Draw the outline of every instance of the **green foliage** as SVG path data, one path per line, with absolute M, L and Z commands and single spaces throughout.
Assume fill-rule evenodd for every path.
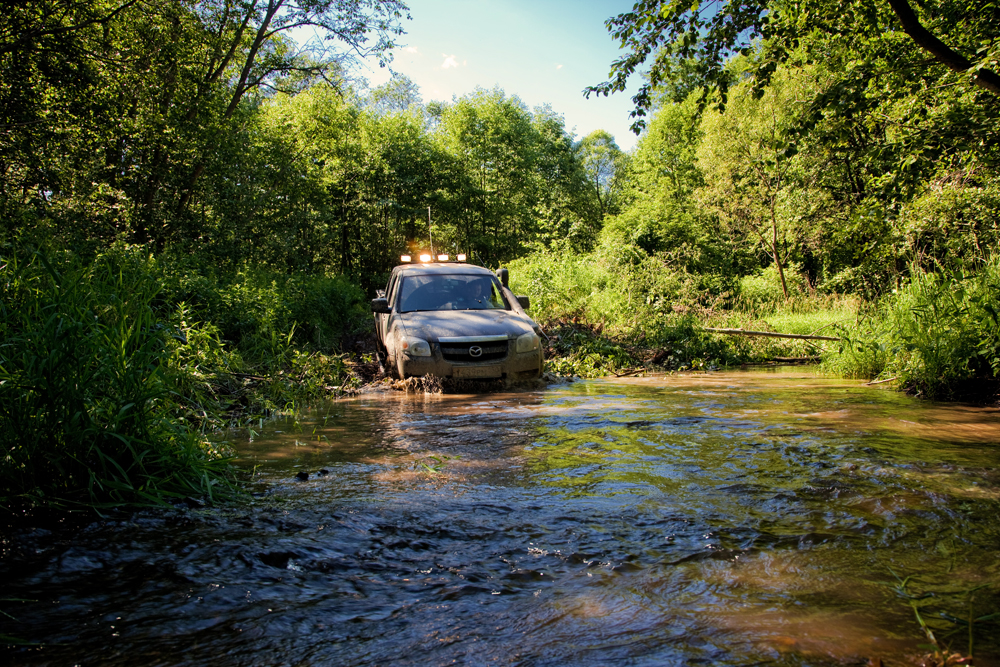
M 707 316 L 712 310 L 706 306 L 718 300 L 723 281 L 713 285 L 710 276 L 697 276 L 669 270 L 661 257 L 634 252 L 623 255 L 614 248 L 603 246 L 589 255 L 535 253 L 510 263 L 511 287 L 517 293 L 530 295 L 533 315 L 540 321 L 550 337 L 551 353 L 547 362 L 548 368 L 558 373 L 592 376 L 640 365 L 662 349 L 660 364 L 672 369 L 696 368 L 733 363 L 739 360 L 725 344 L 702 331 L 698 316 Z
M 608 24 L 629 50 L 597 93 L 612 92 L 649 56 L 657 60 L 635 102 L 655 112 L 635 151 L 626 156 L 603 130 L 576 140 L 548 105 L 529 110 L 517 96 L 484 88 L 450 102 L 423 103 L 414 83 L 401 76 L 374 90 L 352 90 L 343 53 L 296 49 L 287 32 L 298 21 L 315 25 L 345 48 L 386 52 L 407 9 L 397 0 L 235 6 L 214 0 L 196 3 L 36 0 L 0 16 L 0 242 L 65 249 L 49 274 L 25 254 L 9 264 L 53 284 L 38 293 L 66 305 L 67 329 L 46 329 L 45 308 L 19 278 L 4 327 L 37 327 L 38 337 L 12 337 L 23 348 L 72 330 L 81 342 L 74 386 L 130 443 L 157 439 L 140 429 L 139 405 L 154 405 L 184 432 L 257 418 L 343 386 L 346 346 L 372 324 L 364 294 L 379 285 L 402 251 L 463 251 L 483 265 L 510 264 L 516 290 L 529 295 L 546 325 L 579 327 L 560 336 L 555 367 L 591 374 L 643 362 L 653 353 L 670 369 L 815 353 L 817 345 L 706 335 L 703 324 L 809 332 L 855 316 L 855 294 L 874 302 L 895 288 L 899 291 L 848 333 L 843 372 L 869 377 L 889 369 L 926 394 L 948 395 L 963 379 L 995 379 L 996 358 L 987 274 L 1000 239 L 1000 106 L 972 77 L 998 65 L 996 6 L 965 0 L 918 8 L 918 18 L 957 52 L 975 55 L 978 69 L 955 72 L 933 61 L 902 31 L 893 6 L 821 2 L 724 3 L 716 9 L 646 0 Z M 99 267 L 120 266 L 148 313 L 147 338 L 106 334 L 81 313 L 93 311 L 100 326 L 114 328 L 112 288 Z M 120 337 L 121 358 L 156 367 L 143 386 L 154 392 L 112 420 L 109 393 L 114 363 L 100 339 Z M 86 277 L 72 289 L 53 275 Z M 119 390 L 143 396 L 133 381 Z M 82 434 L 92 427 L 65 422 Z
M 927 70 L 950 68 L 959 95 L 969 90 L 972 82 L 981 87 L 980 98 L 1000 94 L 997 6 L 987 0 L 957 0 L 913 7 L 903 1 L 878 6 L 862 2 L 833 2 L 815 0 L 805 3 L 776 0 L 676 3 L 665 0 L 638 0 L 630 10 L 608 19 L 606 25 L 613 38 L 621 44 L 624 54 L 612 63 L 609 80 L 587 88 L 585 94 L 607 95 L 625 90 L 629 79 L 648 60 L 653 60 L 634 99 L 635 133 L 645 127 L 644 117 L 658 97 L 656 90 L 699 86 L 715 94 L 721 111 L 727 103 L 733 85 L 751 79 L 757 94 L 769 85 L 778 65 L 795 60 L 801 44 L 824 40 L 841 41 L 866 54 L 877 73 L 890 72 L 918 81 Z M 734 55 L 748 55 L 756 50 L 762 55 L 743 76 L 727 66 Z M 887 42 L 896 42 L 902 47 L 890 57 L 880 49 Z M 822 48 L 810 52 L 810 60 L 829 59 L 830 51 Z M 843 102 L 832 97 L 828 102 L 832 107 Z M 928 47 L 929 42 L 939 40 L 937 48 Z M 976 54 L 971 61 L 964 54 Z
M 947 181 L 935 183 L 924 193 L 906 204 L 900 211 L 901 255 L 914 258 L 923 269 L 955 271 L 984 266 L 1000 244 L 1000 182 L 991 182 L 981 185 L 973 175 L 972 183 Z
M 231 474 L 221 449 L 203 436 L 207 429 L 244 425 L 341 388 L 349 372 L 338 350 L 370 321 L 359 288 L 340 277 L 290 274 L 251 268 L 219 275 L 189 260 L 174 258 L 153 259 L 144 249 L 118 245 L 85 264 L 69 253 L 7 251 L 2 261 L 0 340 L 0 437 L 4 450 L 0 475 L 9 491 L 3 502 L 84 502 L 90 504 L 160 502 L 175 497 L 232 494 Z
M 741 277 L 739 281 L 737 293 L 734 300 L 736 308 L 752 312 L 762 311 L 773 312 L 808 294 L 809 285 L 801 271 L 801 265 L 791 264 L 785 267 L 785 283 L 789 290 L 791 298 L 785 296 L 782 287 L 782 279 L 773 263 L 753 274 Z
M 601 239 L 602 248 L 617 254 L 619 263 L 643 262 L 646 255 L 655 255 L 673 271 L 707 275 L 739 273 L 753 256 L 731 237 L 731 229 L 721 224 L 719 218 L 704 209 L 694 197 L 695 192 L 705 184 L 702 169 L 696 162 L 696 153 L 704 138 L 696 95 L 691 94 L 685 101 L 664 105 L 653 119 L 646 134 L 642 137 L 628 164 L 626 183 L 623 188 L 621 213 L 606 220 Z
M 261 155 L 231 149 L 245 143 L 253 128 L 246 116 L 268 89 L 300 90 L 304 80 L 337 80 L 351 53 L 365 51 L 385 58 L 407 9 L 399 0 L 346 3 L 324 0 L 301 3 L 243 4 L 208 0 L 192 3 L 152 0 L 141 2 L 36 0 L 15 5 L 0 15 L 0 123 L 13 131 L 0 142 L 0 160 L 5 166 L 0 191 L 0 216 L 6 223 L 25 209 L 58 217 L 63 224 L 57 226 L 67 243 L 105 245 L 122 235 L 131 242 L 152 242 L 158 248 L 212 234 L 212 215 L 198 204 L 202 177 L 225 164 L 239 172 Z M 298 50 L 287 36 L 289 29 L 310 24 L 323 37 L 313 49 Z M 267 179 L 260 160 L 256 181 Z
M 1000 297 L 1000 261 L 994 259 L 979 273 L 974 275 L 927 273 L 913 269 L 909 282 L 893 294 L 887 296 L 875 311 L 841 332 L 844 342 L 839 354 L 830 354 L 826 360 L 827 368 L 850 377 L 875 378 L 895 377 L 901 387 L 928 397 L 940 399 L 974 395 L 983 388 L 976 383 L 995 383 L 1000 374 L 1000 312 L 997 307 Z
M 704 139 L 698 148 L 698 162 L 705 175 L 705 186 L 698 190 L 697 197 L 707 209 L 716 213 L 734 237 L 746 237 L 750 243 L 756 243 L 778 271 L 783 293 L 787 298 L 788 292 L 784 270 L 791 254 L 801 246 L 807 234 L 807 226 L 817 214 L 823 211 L 824 193 L 815 188 L 809 174 L 802 169 L 802 160 L 797 160 L 796 126 L 808 100 L 820 84 L 816 68 L 782 69 L 771 78 L 771 85 L 759 96 L 750 95 L 750 83 L 734 86 L 726 114 L 713 111 L 705 113 L 702 124 Z
M 157 276 L 164 286 L 158 305 L 163 316 L 171 315 L 175 307 L 182 307 L 187 318 L 211 323 L 221 340 L 235 346 L 249 362 L 275 358 L 277 350 L 288 346 L 280 341 L 287 336 L 288 342 L 326 352 L 340 349 L 344 340 L 361 332 L 370 320 L 370 309 L 360 289 L 343 277 L 281 272 L 265 267 L 244 266 L 234 271 L 213 271 L 190 259 L 166 257 L 159 263 Z
M 602 215 L 598 201 L 590 196 L 586 174 L 565 130 L 562 118 L 546 106 L 530 112 L 516 95 L 508 97 L 501 89 L 478 90 L 447 105 L 439 105 L 438 121 L 433 133 L 436 146 L 449 157 L 448 166 L 460 174 L 440 209 L 434 235 L 457 250 L 467 249 L 482 264 L 493 265 L 521 255 L 534 246 L 548 247 L 565 243 L 575 250 L 590 248 L 600 228 Z
M 634 262 L 619 262 L 620 256 L 603 247 L 594 253 L 587 255 L 560 254 L 543 252 L 527 256 L 510 263 L 512 290 L 531 296 L 534 314 L 543 319 L 558 319 L 581 315 L 592 321 L 618 329 L 637 327 L 641 330 L 644 322 L 673 312 L 673 303 L 689 303 L 697 298 L 697 281 L 695 277 L 666 270 L 660 258 L 639 255 Z
M 956 72 L 936 63 L 899 27 L 902 2 L 889 6 L 816 2 L 805 5 L 769 1 L 750 6 L 726 3 L 706 13 L 701 5 L 679 5 L 650 0 L 608 21 L 609 28 L 628 50 L 613 66 L 611 80 L 591 90 L 603 94 L 622 89 L 626 78 L 646 59 L 654 61 L 647 84 L 635 98 L 640 116 L 654 112 L 632 163 L 629 203 L 616 223 L 620 238 L 649 253 L 669 250 L 684 261 L 687 271 L 748 275 L 769 264 L 797 263 L 812 285 L 823 292 L 855 292 L 873 300 L 904 281 L 910 266 L 976 271 L 995 248 L 1000 116 L 995 98 L 965 72 Z M 975 54 L 979 74 L 997 66 L 998 16 L 994 5 L 961 1 L 916 8 L 919 20 L 958 54 Z
M 166 331 L 154 316 L 153 303 L 160 288 L 150 277 L 149 261 L 135 252 L 109 253 L 88 267 L 69 257 L 48 257 L 42 253 L 25 256 L 7 252 L 2 260 L 0 338 L 0 440 L 3 450 L 0 473 L 5 491 L 3 502 L 65 502 L 101 505 L 137 502 L 154 503 L 188 495 L 212 497 L 232 493 L 229 468 L 220 451 L 188 426 L 172 418 L 168 368 L 170 355 Z
M 611 134 L 603 130 L 596 130 L 583 138 L 574 146 L 574 150 L 586 175 L 588 188 L 596 200 L 601 217 L 618 213 L 621 205 L 628 161 L 627 156 L 620 150 Z

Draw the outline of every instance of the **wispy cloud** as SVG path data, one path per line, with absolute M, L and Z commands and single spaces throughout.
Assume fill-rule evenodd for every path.
M 402 49 L 402 51 L 413 54 L 419 54 L 418 48 L 415 46 L 407 46 Z
M 441 67 L 442 69 L 455 68 L 459 66 L 456 55 L 441 54 L 445 59 Z
M 563 68 L 563 65 L 561 64 L 556 64 L 556 69 L 559 70 Z

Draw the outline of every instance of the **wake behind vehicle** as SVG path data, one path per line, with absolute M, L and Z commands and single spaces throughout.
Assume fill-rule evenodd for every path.
M 511 380 L 523 380 L 541 377 L 544 361 L 538 325 L 527 315 L 528 298 L 514 295 L 507 286 L 507 274 L 504 268 L 496 274 L 482 267 L 466 263 L 464 255 L 458 255 L 459 261 L 449 261 L 448 255 L 438 255 L 433 262 L 430 256 L 424 254 L 416 264 L 403 255 L 403 263 L 392 270 L 386 290 L 379 290 L 377 298 L 372 300 L 380 356 L 388 372 L 398 378 L 432 375 L 444 378 L 501 378 Z

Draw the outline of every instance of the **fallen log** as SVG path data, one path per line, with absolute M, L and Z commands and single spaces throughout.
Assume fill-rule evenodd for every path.
M 705 327 L 704 330 L 710 332 L 731 335 L 763 336 L 770 337 L 794 339 L 817 340 L 840 341 L 841 339 L 837 337 L 811 335 L 793 334 L 787 334 L 772 332 L 767 332 L 738 329 L 732 329 L 710 328 Z
M 880 380 L 876 380 L 865 383 L 866 386 L 870 386 L 875 385 L 891 382 L 897 380 L 897 376 L 893 376 L 886 379 Z

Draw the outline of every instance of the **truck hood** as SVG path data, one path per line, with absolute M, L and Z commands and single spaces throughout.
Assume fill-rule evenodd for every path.
M 402 313 L 397 316 L 407 333 L 436 343 L 441 337 L 500 336 L 516 337 L 534 330 L 534 322 L 512 311 L 500 310 L 449 310 L 447 311 L 430 311 Z

